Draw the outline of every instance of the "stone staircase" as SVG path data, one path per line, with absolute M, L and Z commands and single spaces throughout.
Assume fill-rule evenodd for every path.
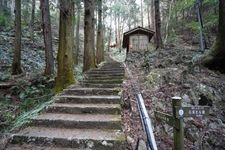
M 124 75 L 124 69 L 120 63 L 114 62 L 108 62 L 98 69 L 93 69 L 86 73 L 85 78 L 79 85 L 74 85 L 67 89 L 65 89 L 61 95 L 57 97 L 55 103 L 51 104 L 45 111 L 35 118 L 33 119 L 31 124 L 13 136 L 11 143 L 8 145 L 7 150 L 24 150 L 28 149 L 37 150 L 55 150 L 62 149 L 68 150 L 72 148 L 75 149 L 86 149 L 109 150 L 120 150 L 125 149 L 124 146 L 125 137 L 122 131 L 120 97 L 118 94 L 120 90 Z

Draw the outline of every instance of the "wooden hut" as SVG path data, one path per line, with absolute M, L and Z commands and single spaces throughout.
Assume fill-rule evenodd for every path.
M 125 48 L 127 48 L 127 52 L 134 51 L 148 50 L 151 38 L 152 38 L 155 32 L 149 29 L 141 27 L 137 27 L 124 33 L 123 38 L 123 43 L 122 47 Z

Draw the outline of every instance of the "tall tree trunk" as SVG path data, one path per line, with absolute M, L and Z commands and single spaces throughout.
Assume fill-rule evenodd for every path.
M 115 25 L 114 23 L 115 29 L 115 43 L 117 47 L 118 43 L 118 38 L 117 25 L 117 15 L 115 11 L 114 16 L 115 14 L 114 19 L 114 21 Z
M 80 21 L 81 7 L 80 2 L 77 2 L 77 13 L 76 28 L 76 34 L 75 39 L 76 37 L 75 42 L 75 53 L 74 57 L 75 56 L 74 60 L 74 64 L 77 65 L 78 63 L 79 52 L 80 42 Z
M 10 6 L 10 11 L 12 16 L 14 12 L 15 7 L 14 9 L 15 5 L 15 1 L 13 0 L 12 0 Z
M 200 42 L 201 51 L 204 51 L 205 48 L 207 48 L 207 45 L 205 36 L 203 32 L 203 27 L 204 29 L 203 25 L 202 12 L 202 2 L 201 0 L 197 0 L 197 6 L 196 4 L 197 8 L 197 14 L 199 25 Z
M 22 73 L 21 64 L 21 0 L 15 0 L 15 36 L 14 47 L 15 45 L 14 49 L 14 53 L 12 67 L 12 74 L 14 75 Z
M 151 26 L 151 22 L 150 11 L 150 2 L 151 1 L 147 2 L 147 8 L 148 22 L 148 27 L 150 30 Z
M 152 20 L 151 25 L 151 29 L 155 30 L 155 11 L 154 4 L 154 0 L 151 0 L 151 22 Z
M 50 16 L 49 5 L 49 0 L 40 0 L 40 2 L 41 6 L 40 6 L 42 14 L 42 22 L 43 32 L 45 47 L 45 62 L 46 60 L 45 70 L 44 74 L 46 75 L 50 75 L 54 74 L 54 59 L 53 54 L 52 41 L 51 24 Z
M 0 15 L 5 15 L 6 14 L 5 11 L 6 9 L 8 11 L 9 10 L 8 3 L 10 1 L 6 0 L 0 0 Z
M 144 27 L 144 20 L 143 17 L 144 19 L 143 12 L 143 0 L 141 0 L 141 26 Z
M 159 0 L 155 0 L 155 22 L 156 36 L 155 34 L 156 38 L 156 49 L 164 47 L 163 46 L 161 35 L 161 24 L 160 13 Z
M 84 60 L 83 58 L 84 63 L 83 68 L 83 72 L 85 72 L 89 70 L 91 68 L 95 68 L 96 64 L 95 63 L 94 44 L 94 36 L 95 38 L 94 29 L 94 4 L 93 0 L 84 0 L 85 13 L 84 20 Z
M 203 59 L 203 65 L 204 65 L 209 68 L 212 69 L 218 70 L 224 73 L 225 73 L 225 27 L 225 1 L 223 0 L 219 0 L 219 18 L 218 31 L 215 44 L 214 44 L 212 48 L 209 52 Z
M 120 19 L 120 15 L 118 15 L 117 20 L 118 18 L 117 23 L 117 48 L 120 48 L 121 46 L 121 41 L 120 37 L 121 33 L 120 28 L 120 22 L 121 24 Z
M 29 10 L 30 4 L 29 0 L 23 0 L 22 3 L 23 1 L 22 5 L 23 7 L 22 11 L 23 9 L 22 13 L 22 17 L 24 18 L 22 18 L 23 22 L 23 24 L 26 24 L 24 25 L 29 26 L 30 20 L 30 14 Z
M 97 40 L 96 55 L 96 63 L 98 64 L 102 62 L 103 60 L 104 62 L 104 49 L 103 36 L 103 32 L 102 17 L 102 0 L 98 0 L 98 23 Z
M 57 58 L 58 62 L 58 70 L 56 80 L 56 85 L 55 89 L 58 93 L 71 84 L 75 83 L 74 72 L 73 51 L 74 28 L 73 24 L 74 14 L 74 2 L 73 0 L 69 0 L 65 1 L 66 0 L 60 0 L 60 18 L 59 37 L 59 46 Z
M 109 31 L 108 44 L 108 53 L 110 51 L 110 47 L 112 34 L 112 15 L 110 15 L 110 27 Z M 112 12 L 112 11 L 111 10 L 111 12 Z
M 30 25 L 30 36 L 33 43 L 34 43 L 34 24 L 35 12 L 35 8 L 36 0 L 32 0 L 32 11 Z
M 3 0 L 0 0 L 0 15 L 3 15 L 3 11 L 4 7 L 3 4 Z

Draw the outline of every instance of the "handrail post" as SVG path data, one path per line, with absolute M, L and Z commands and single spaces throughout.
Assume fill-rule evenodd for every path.
M 183 117 L 177 118 L 176 115 L 176 108 L 181 108 L 181 99 L 182 101 L 181 97 L 172 97 L 172 103 L 173 115 L 175 122 L 175 126 L 173 127 L 174 137 L 174 148 L 172 149 L 177 150 L 184 150 L 184 128 Z

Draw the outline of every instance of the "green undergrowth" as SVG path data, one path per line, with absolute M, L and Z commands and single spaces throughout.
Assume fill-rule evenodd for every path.
M 16 81 L 11 81 L 12 83 L 14 82 L 15 85 L 8 89 L 4 89 L 0 91 L 0 132 L 7 132 L 11 130 L 21 126 L 28 122 L 34 116 L 39 112 L 46 106 L 50 104 L 52 102 L 52 98 L 54 95 L 53 89 L 54 85 L 54 81 L 53 77 L 46 77 L 39 75 L 35 76 L 22 77 L 21 79 L 17 79 Z
M 38 104 L 33 110 L 24 112 L 19 115 L 12 123 L 11 129 L 9 130 L 13 130 L 22 126 L 26 124 L 30 123 L 31 119 L 38 115 L 39 111 L 40 113 L 41 111 L 52 103 L 53 103 L 54 99 L 49 97 L 48 97 L 46 102 Z
M 25 124 L 30 122 L 30 119 L 34 117 L 42 110 L 47 106 L 53 102 L 52 98 L 53 94 L 49 94 L 44 96 L 46 97 L 44 98 L 40 101 L 36 101 L 32 99 L 28 99 L 20 104 L 17 105 L 11 104 L 4 102 L 0 102 L 1 107 L 0 105 L 1 112 L 0 116 L 1 122 L 0 127 L 1 125 L 0 131 L 2 132 L 6 132 L 12 130 L 21 126 Z

